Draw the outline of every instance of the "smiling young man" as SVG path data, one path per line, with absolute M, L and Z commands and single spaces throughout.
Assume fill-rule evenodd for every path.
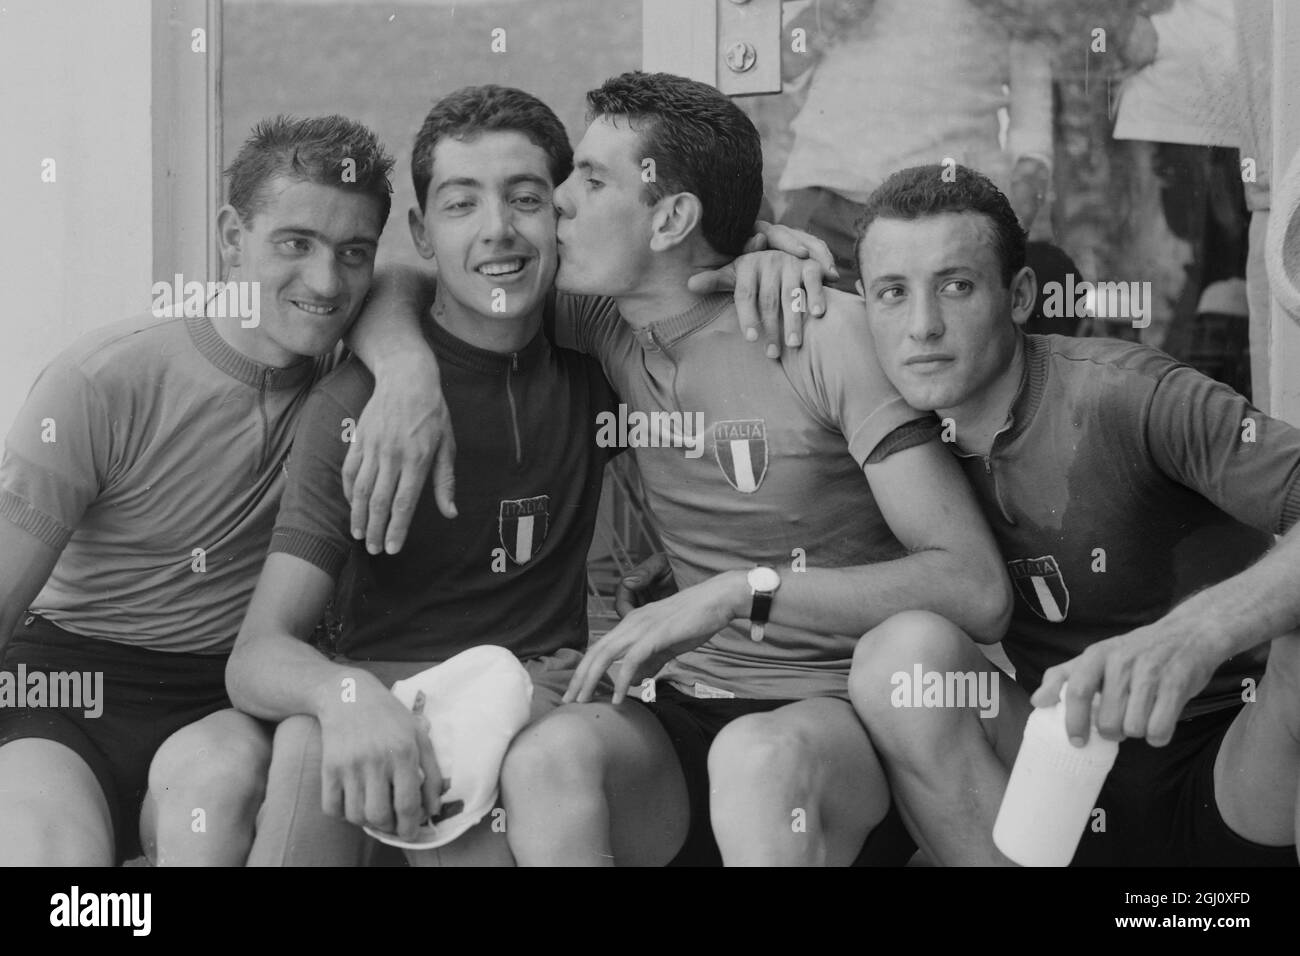
M 595 421 L 614 404 L 607 381 L 595 360 L 552 345 L 542 326 L 554 306 L 553 281 L 557 264 L 552 189 L 570 173 L 572 152 L 563 126 L 547 106 L 522 90 L 484 86 L 464 88 L 440 100 L 426 116 L 412 150 L 412 172 L 418 204 L 409 214 L 410 233 L 421 256 L 437 264 L 437 295 L 422 324 L 425 341 L 439 361 L 443 391 L 455 427 L 457 516 L 441 515 L 430 493 L 416 503 L 406 544 L 399 554 L 372 554 L 352 546 L 349 503 L 339 475 L 350 439 L 339 423 L 356 419 L 372 393 L 373 378 L 358 362 L 348 362 L 321 384 L 307 404 L 288 465 L 289 484 L 266 564 L 229 667 L 229 692 L 241 709 L 264 719 L 280 720 L 265 803 L 250 861 L 253 865 L 350 864 L 364 859 L 364 824 L 411 839 L 425 816 L 438 811 L 440 773 L 425 723 L 390 694 L 388 686 L 481 643 L 507 647 L 523 661 L 533 681 L 533 716 L 557 706 L 587 642 L 585 569 L 608 451 L 596 445 Z M 511 863 L 504 839 L 488 819 L 441 851 L 408 853 L 415 864 Z M 330 659 L 306 644 L 351 556 L 354 565 L 337 657 Z M 338 692 L 351 679 L 355 696 Z
M 345 600 L 353 612 L 345 626 L 340 655 L 330 661 L 303 644 L 349 551 L 349 496 L 355 537 L 367 511 L 336 476 L 347 442 L 339 427 L 369 393 L 368 375 L 349 365 L 321 385 L 306 415 L 290 463 L 291 483 L 264 575 L 230 665 L 232 696 L 252 713 L 284 720 L 277 734 L 268 788 L 250 864 L 352 863 L 366 858 L 361 823 L 407 837 L 439 803 L 437 762 L 423 724 L 386 692 L 387 685 L 479 643 L 509 647 L 534 676 L 534 717 L 556 706 L 586 645 L 585 563 L 607 450 L 596 427 L 613 400 L 597 362 L 551 345 L 543 327 L 617 312 L 612 300 L 553 294 L 556 254 L 553 186 L 567 176 L 573 156 L 562 127 L 547 106 L 522 91 L 486 86 L 460 90 L 434 105 L 413 149 L 413 176 L 420 205 L 409 215 L 413 239 L 422 255 L 437 262 L 439 279 L 395 269 L 389 293 L 372 296 L 367 313 L 396 333 L 409 327 L 437 355 L 458 430 L 443 446 L 461 448 L 456 475 L 469 506 L 453 523 L 440 519 L 427 496 L 414 501 L 410 543 L 400 556 L 368 539 L 367 555 L 355 550 L 362 578 Z M 830 252 L 809 235 L 759 225 L 772 251 L 752 253 L 693 278 L 701 287 L 735 287 L 738 308 L 756 320 L 765 292 L 798 288 L 812 312 L 821 306 L 821 269 Z M 408 853 L 416 864 L 512 863 L 508 847 L 490 820 L 436 853 Z M 340 707 L 339 681 L 355 680 L 363 697 Z M 431 288 L 429 308 L 418 307 Z
M 706 84 L 668 75 L 629 73 L 587 95 L 593 119 L 575 155 L 575 172 L 558 190 L 561 290 L 613 296 L 619 313 L 583 313 L 557 325 L 560 334 L 600 359 L 622 401 L 638 412 L 704 416 L 707 440 L 703 456 L 667 443 L 632 442 L 647 501 L 683 591 L 633 611 L 583 658 L 564 707 L 520 733 L 507 757 L 502 778 L 510 845 L 521 863 L 633 864 L 851 862 L 889 809 L 888 787 L 866 735 L 847 700 L 847 675 L 854 644 L 861 633 L 901 610 L 925 606 L 992 640 L 999 636 L 1010 597 L 992 542 L 952 461 L 876 368 L 863 314 L 850 297 L 833 295 L 826 318 L 808 327 L 806 345 L 774 362 L 743 344 L 731 299 L 690 292 L 688 278 L 735 255 L 750 231 L 761 197 L 761 151 L 757 131 L 735 104 Z M 657 674 L 656 701 L 619 700 L 629 686 Z M 608 669 L 617 680 L 614 703 L 587 702 Z
M 1024 265 L 1025 238 L 1008 201 L 987 179 L 963 167 L 949 183 L 938 165 L 897 172 L 868 199 L 857 250 L 873 340 L 885 373 L 911 405 L 941 415 L 1015 584 L 1015 610 L 1004 646 L 1017 671 L 1014 681 L 992 668 L 958 627 L 930 616 L 910 615 L 885 622 L 859 643 L 851 684 L 853 702 L 879 748 L 903 812 L 930 859 L 943 864 L 1006 864 L 991 840 L 992 828 L 1031 705 L 1054 704 L 1067 677 L 1067 729 L 1082 742 L 1095 725 L 1109 739 L 1125 738 L 1074 862 L 1117 865 L 1294 865 L 1300 761 L 1300 537 L 1300 431 L 1260 413 L 1238 394 L 1151 348 L 1115 340 L 1026 335 L 1018 330 L 1035 306 L 1035 279 Z M 998 712 L 983 717 L 975 707 L 901 708 L 892 705 L 892 677 L 912 670 L 990 674 L 1000 687 Z M 1260 560 L 1278 533 L 1283 542 Z
M 271 536 L 293 424 L 341 336 L 358 313 L 370 283 L 376 247 L 389 210 L 391 160 L 369 130 L 340 116 L 303 120 L 278 119 L 258 125 L 230 168 L 229 203 L 217 214 L 222 256 L 234 282 L 254 284 L 257 313 L 244 318 L 150 315 L 90 333 L 43 370 L 9 433 L 0 470 L 0 837 L 0 864 L 104 865 L 134 855 L 141 836 L 161 863 L 241 861 L 251 838 L 246 809 L 260 798 L 270 736 L 254 719 L 232 710 L 224 686 L 225 663 Z M 4 693 L 21 676 L 93 678 L 103 690 L 94 709 Z

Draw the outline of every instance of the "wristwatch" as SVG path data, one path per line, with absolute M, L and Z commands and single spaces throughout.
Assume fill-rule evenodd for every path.
M 757 642 L 763 639 L 765 627 L 768 621 L 774 593 L 780 585 L 780 577 L 774 568 L 760 565 L 750 570 L 747 575 L 747 581 L 751 589 L 752 603 L 749 616 L 750 622 L 750 635 L 752 640 Z

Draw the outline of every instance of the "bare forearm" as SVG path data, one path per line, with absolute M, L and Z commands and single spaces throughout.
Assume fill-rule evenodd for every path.
M 971 572 L 971 563 L 950 552 L 936 549 L 916 552 L 895 560 L 842 569 L 809 568 L 803 572 L 781 567 L 781 584 L 772 602 L 771 619 L 774 623 L 801 627 L 820 633 L 863 634 L 895 614 L 909 610 L 928 610 L 947 618 L 977 640 L 991 644 L 1001 638 L 1009 616 L 1010 588 L 997 566 Z M 751 598 L 744 572 L 727 572 L 735 576 L 734 590 L 740 617 L 748 617 Z
M 237 645 L 227 666 L 227 688 L 233 704 L 239 709 L 262 719 L 282 720 L 299 713 L 319 717 L 329 703 L 346 699 L 349 694 L 355 700 L 358 693 L 378 688 L 386 692 L 375 678 L 360 669 L 334 663 L 301 640 L 286 634 L 261 636 Z
M 1290 631 L 1300 629 L 1300 525 L 1291 529 L 1272 550 L 1253 566 L 1226 580 L 1193 596 L 1172 610 L 1165 619 L 1190 633 L 1203 634 L 1219 648 L 1222 658 L 1226 659 Z
M 0 519 L 0 655 L 4 651 L 18 625 L 41 591 L 56 563 L 60 553 L 4 519 Z
M 345 342 L 378 377 L 385 363 L 418 352 L 427 352 L 420 329 L 420 318 L 432 302 L 435 285 L 431 277 L 411 267 L 397 266 L 377 272 L 363 311 L 345 337 Z

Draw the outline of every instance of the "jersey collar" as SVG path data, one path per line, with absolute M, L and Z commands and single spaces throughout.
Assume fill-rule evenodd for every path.
M 1038 409 L 1046 389 L 1050 348 L 1045 337 L 1021 332 L 1024 353 L 1024 362 L 1020 384 L 1011 409 L 1011 427 L 1006 436 L 1006 441 L 1014 441 L 1028 428 Z
M 464 368 L 484 374 L 504 374 L 507 370 L 520 371 L 529 369 L 538 364 L 549 350 L 549 342 L 544 332 L 545 322 L 541 323 L 534 336 L 521 349 L 513 353 L 501 353 L 481 348 L 461 340 L 444 328 L 430 315 L 426 315 L 422 323 L 425 336 L 432 346 L 436 355 Z
M 731 294 L 712 294 L 703 297 L 691 308 L 681 313 L 656 321 L 634 331 L 642 347 L 652 351 L 670 348 L 689 335 L 713 321 L 732 301 Z
M 316 362 L 306 356 L 286 367 L 277 367 L 262 364 L 241 353 L 222 338 L 215 328 L 210 318 L 204 315 L 192 315 L 185 318 L 186 327 L 196 348 L 211 364 L 238 381 L 251 387 L 275 390 L 298 388 L 313 377 Z

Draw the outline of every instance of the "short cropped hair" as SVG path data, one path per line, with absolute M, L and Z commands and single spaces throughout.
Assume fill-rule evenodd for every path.
M 986 176 L 965 166 L 928 165 L 908 168 L 891 174 L 867 199 L 862 214 L 857 222 L 854 258 L 858 263 L 862 240 L 869 226 L 878 218 L 910 220 L 946 213 L 975 212 L 988 218 L 1000 266 L 1003 284 L 1009 288 L 1012 278 L 1026 263 L 1026 234 L 1007 198 Z
M 686 191 L 698 197 L 703 207 L 701 234 L 716 252 L 737 256 L 752 233 L 763 194 L 761 139 L 750 118 L 725 95 L 704 83 L 669 74 L 633 71 L 612 78 L 588 94 L 589 120 L 599 117 L 625 117 L 639 133 L 643 159 L 654 160 L 655 180 L 646 184 L 644 201 L 651 205 L 667 195 Z
M 395 162 L 370 129 L 343 116 L 333 115 L 303 119 L 281 115 L 257 124 L 226 171 L 228 178 L 228 201 L 246 224 L 269 202 L 265 187 L 278 175 L 373 196 L 380 209 L 380 230 L 386 223 L 391 206 L 392 187 L 389 178 Z
M 565 128 L 553 111 L 538 98 L 522 90 L 489 84 L 462 88 L 437 101 L 426 116 L 415 140 L 412 153 L 412 177 L 419 208 L 423 211 L 432 177 L 435 146 L 443 139 L 471 140 L 482 132 L 519 132 L 546 154 L 553 186 L 563 182 L 571 173 L 573 153 Z

